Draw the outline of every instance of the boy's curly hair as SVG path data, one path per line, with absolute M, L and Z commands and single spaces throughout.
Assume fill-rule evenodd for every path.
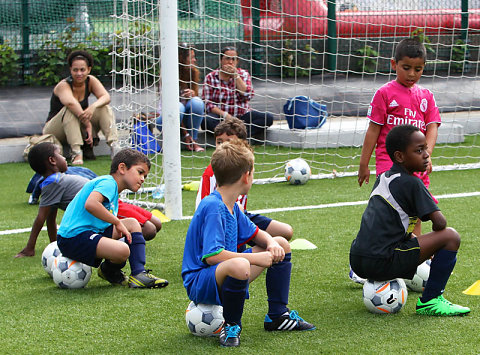
M 49 158 L 55 156 L 55 149 L 60 149 L 56 145 L 50 142 L 43 142 L 32 147 L 28 154 L 27 158 L 30 166 L 36 173 L 42 175 L 46 172 L 47 168 L 47 162 Z
M 247 139 L 247 132 L 245 124 L 242 120 L 234 117 L 226 119 L 220 123 L 215 127 L 214 134 L 215 138 L 225 133 L 229 136 L 236 136 L 238 139 L 245 140 Z
M 254 167 L 254 155 L 252 150 L 246 141 L 235 138 L 220 145 L 212 155 L 211 164 L 216 180 L 218 186 L 229 185 L 238 181 L 245 172 L 252 172 Z
M 394 154 L 397 151 L 406 152 L 408 146 L 411 142 L 411 137 L 414 132 L 421 131 L 418 127 L 411 125 L 407 124 L 393 127 L 387 135 L 385 143 L 387 152 L 392 162 L 396 162 Z

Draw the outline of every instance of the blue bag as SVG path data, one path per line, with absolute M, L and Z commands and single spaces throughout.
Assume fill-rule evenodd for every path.
M 326 121 L 328 114 L 326 105 L 320 104 L 306 96 L 296 96 L 292 98 L 289 98 L 283 107 L 283 110 L 290 129 L 307 129 L 320 128 Z
M 149 126 L 147 122 L 139 120 L 136 120 L 133 127 L 132 138 L 132 142 L 133 148 L 147 155 L 149 154 L 153 154 L 160 151 L 161 147 Z

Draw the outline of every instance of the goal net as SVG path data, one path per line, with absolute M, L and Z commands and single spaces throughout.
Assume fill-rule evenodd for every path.
M 185 42 L 194 47 L 201 79 L 219 66 L 221 48 L 235 45 L 240 58 L 239 66 L 250 73 L 255 94 L 251 102 L 252 109 L 273 114 L 275 123 L 266 131 L 266 139 L 254 147 L 256 183 L 284 181 L 284 165 L 290 159 L 301 157 L 309 163 L 314 178 L 355 175 L 358 169 L 361 148 L 368 123 L 366 116 L 370 101 L 378 88 L 396 77 L 390 66 L 396 44 L 405 37 L 417 37 L 425 43 L 428 52 L 427 65 L 419 84 L 433 91 L 442 116 L 437 143 L 432 158 L 434 169 L 478 168 L 480 161 L 480 100 L 477 94 L 480 84 L 478 77 L 478 57 L 480 37 L 480 0 L 463 1 L 443 0 L 433 2 L 425 0 L 388 2 L 372 0 L 340 0 L 334 1 L 312 0 L 179 0 L 176 5 L 178 43 Z M 152 0 L 124 0 L 122 12 L 116 11 L 113 59 L 114 89 L 121 102 L 116 108 L 119 128 L 122 133 L 121 146 L 132 146 L 135 116 L 143 112 L 146 124 L 154 125 L 159 115 L 158 110 L 163 91 L 178 90 L 178 83 L 170 82 L 161 86 L 160 67 L 168 53 L 160 53 L 160 2 Z M 316 129 L 290 129 L 282 109 L 288 99 L 299 95 L 306 96 L 327 107 L 328 117 L 324 126 Z M 185 184 L 199 179 L 214 149 L 213 133 L 201 128 L 197 141 L 207 149 L 203 152 L 181 151 L 181 183 Z M 163 159 L 166 153 L 164 149 L 149 155 L 153 164 L 146 188 L 157 192 L 164 181 Z M 162 145 L 164 137 L 158 126 L 152 130 Z M 152 198 L 151 193 L 135 199 L 163 202 Z M 373 155 L 370 161 L 371 172 L 375 171 L 375 160 Z

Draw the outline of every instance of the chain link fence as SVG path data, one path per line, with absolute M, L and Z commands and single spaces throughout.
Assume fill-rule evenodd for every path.
M 305 35 L 302 30 L 313 30 L 315 21 L 320 24 L 317 32 L 307 35 L 317 43 L 306 43 L 318 51 L 325 51 L 331 37 L 326 30 L 326 24 L 331 22 L 326 13 L 327 5 L 334 3 L 337 15 L 337 25 L 348 30 L 352 27 L 351 38 L 363 36 L 355 31 L 355 19 L 346 23 L 343 16 L 347 13 L 358 14 L 372 11 L 372 16 L 377 16 L 384 11 L 397 11 L 400 20 L 402 11 L 413 11 L 445 9 L 476 11 L 480 8 L 480 0 L 404 0 L 392 2 L 377 0 L 339 0 L 333 1 L 291 0 L 178 0 L 179 41 L 193 44 L 205 49 L 203 61 L 215 63 L 219 46 L 226 44 L 237 44 L 253 52 L 256 65 L 281 60 L 284 55 L 296 50 Z M 159 0 L 138 1 L 134 0 L 0 0 L 0 85 L 53 85 L 68 73 L 65 62 L 69 52 L 75 49 L 85 49 L 91 51 L 97 61 L 93 71 L 104 83 L 111 82 L 112 60 L 111 55 L 115 39 L 115 21 L 113 17 L 128 13 L 128 22 L 140 29 L 142 15 L 157 10 Z M 478 29 L 463 27 L 449 37 L 466 39 L 467 29 L 469 37 L 478 36 Z M 338 42 L 336 54 L 343 55 L 355 49 L 342 40 Z M 363 39 L 354 42 L 367 41 L 378 34 L 366 32 Z M 273 48 L 267 60 L 264 48 Z M 338 37 L 346 38 L 348 43 L 349 39 L 339 33 Z M 412 17 L 411 13 L 404 16 Z M 342 58 L 337 58 L 340 64 Z M 328 51 L 333 53 L 329 46 Z

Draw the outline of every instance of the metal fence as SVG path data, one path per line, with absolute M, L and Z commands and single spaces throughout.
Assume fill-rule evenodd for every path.
M 12 84 L 52 84 L 52 75 L 39 78 L 39 70 L 46 65 L 57 66 L 60 76 L 65 70 L 65 62 L 63 61 L 71 50 L 80 48 L 107 53 L 112 46 L 112 35 L 114 31 L 114 20 L 112 16 L 116 12 L 118 16 L 124 11 L 123 7 L 127 5 L 130 16 L 135 17 L 149 11 L 158 0 L 154 0 L 150 3 L 132 1 L 112 0 L 0 0 L 0 58 L 17 60 L 16 68 L 19 74 L 7 83 Z M 97 65 L 102 68 L 110 62 L 107 58 L 103 58 Z M 108 74 L 108 70 L 104 70 L 99 76 L 104 79 Z M 4 84 L 5 80 L 0 78 L 0 83 Z M 0 67 L 0 76 L 4 73 Z
M 268 43 L 291 38 L 297 40 L 303 37 L 315 38 L 325 43 L 324 47 L 329 53 L 336 54 L 336 46 L 341 52 L 341 47 L 333 42 L 337 34 L 328 32 L 336 23 L 350 31 L 353 38 L 360 35 L 353 30 L 355 24 L 355 14 L 370 12 L 380 14 L 384 11 L 391 12 L 449 9 L 461 11 L 461 37 L 466 40 L 466 34 L 478 34 L 478 29 L 468 28 L 468 12 L 474 9 L 480 9 L 480 0 L 401 0 L 388 2 L 380 0 L 183 0 L 178 0 L 179 41 L 200 45 L 219 43 L 241 43 L 248 46 L 253 42 L 252 50 L 268 47 Z M 110 52 L 113 46 L 115 27 L 114 15 L 129 14 L 131 24 L 136 17 L 141 21 L 142 15 L 156 10 L 160 0 L 0 0 L 0 63 L 8 63 L 0 66 L 0 85 L 37 84 L 53 84 L 57 78 L 66 72 L 65 59 L 69 51 L 78 47 L 94 51 L 98 62 L 94 72 L 101 79 L 108 81 L 111 68 Z M 313 29 L 314 24 L 318 24 L 318 33 L 301 33 Z M 257 62 L 264 61 L 259 49 L 255 58 Z M 354 14 L 351 20 L 345 13 Z M 386 27 L 380 23 L 380 31 Z M 371 33 L 365 33 L 367 41 Z M 411 13 L 404 16 L 413 17 Z M 282 48 L 279 53 L 286 50 Z

